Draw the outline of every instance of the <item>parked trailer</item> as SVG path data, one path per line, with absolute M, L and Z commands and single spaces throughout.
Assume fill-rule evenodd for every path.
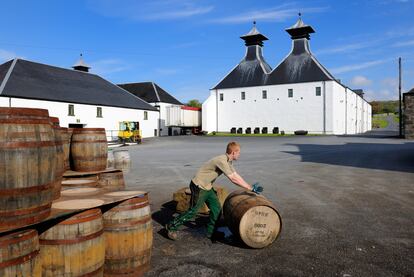
M 201 128 L 201 108 L 192 107 L 186 106 L 182 106 L 173 105 L 166 107 L 166 127 L 181 127 L 181 134 L 187 134 L 189 129 L 193 133 L 197 133 Z

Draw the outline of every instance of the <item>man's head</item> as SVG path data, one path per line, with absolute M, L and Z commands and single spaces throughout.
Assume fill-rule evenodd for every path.
M 226 154 L 229 156 L 230 160 L 237 160 L 239 158 L 240 154 L 240 145 L 236 142 L 231 142 L 227 144 Z

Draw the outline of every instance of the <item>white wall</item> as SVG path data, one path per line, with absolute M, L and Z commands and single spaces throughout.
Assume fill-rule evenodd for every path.
M 68 127 L 69 124 L 86 124 L 85 128 L 105 128 L 109 137 L 109 130 L 119 130 L 119 121 L 139 121 L 143 138 L 152 137 L 154 136 L 154 130 L 157 130 L 159 113 L 158 111 L 147 111 L 148 119 L 144 121 L 144 110 L 122 108 L 90 105 L 38 100 L 21 99 L 17 98 L 0 97 L 0 106 L 9 107 L 9 99 L 12 107 L 40 108 L 49 110 L 49 115 L 60 118 L 60 126 L 64 127 Z M 74 104 L 74 116 L 68 116 L 68 104 Z M 102 118 L 97 118 L 97 107 L 102 107 Z M 117 132 L 112 133 L 116 136 Z
M 210 95 L 207 99 L 207 100 L 203 102 L 202 107 L 202 129 L 203 131 L 212 132 L 217 130 L 216 103 L 217 100 L 216 95 L 216 90 L 210 90 Z
M 247 127 L 256 128 L 268 127 L 268 132 L 272 132 L 273 127 L 278 127 L 287 133 L 292 133 L 296 130 L 306 130 L 310 133 L 319 134 L 352 134 L 365 132 L 370 124 L 367 120 L 370 116 L 370 107 L 368 103 L 351 90 L 346 89 L 335 81 L 325 81 L 321 82 L 314 82 L 265 86 L 226 89 L 212 90 L 209 97 L 203 104 L 202 114 L 203 130 L 209 132 L 214 131 L 229 132 L 232 127 L 243 128 L 243 133 Z M 316 87 L 321 87 L 321 95 L 316 97 Z M 267 90 L 267 99 L 262 98 L 262 90 Z M 293 89 L 293 97 L 288 97 L 288 89 Z M 241 91 L 245 91 L 245 100 L 241 100 Z M 223 101 L 218 100 L 221 93 L 225 96 Z M 217 121 L 216 114 L 219 116 Z

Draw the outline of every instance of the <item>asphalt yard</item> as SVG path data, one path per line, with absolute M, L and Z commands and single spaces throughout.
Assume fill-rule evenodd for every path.
M 375 132 L 364 136 L 254 137 L 204 137 L 188 136 L 156 138 L 144 141 L 143 145 L 129 146 L 133 168 L 125 175 L 128 187 L 149 192 L 153 216 L 154 238 L 151 270 L 145 276 L 350 276 L 414 276 L 414 141 L 393 138 L 394 132 Z M 273 244 L 263 249 L 250 249 L 231 237 L 213 244 L 204 236 L 204 224 L 207 219 L 202 217 L 187 224 L 180 232 L 180 238 L 177 242 L 167 239 L 162 229 L 164 224 L 174 215 L 172 199 L 173 192 L 187 185 L 201 164 L 214 156 L 224 153 L 226 145 L 231 139 L 241 143 L 241 158 L 234 164 L 237 171 L 250 183 L 259 182 L 264 186 L 263 195 L 275 204 L 282 218 L 283 225 L 281 235 Z M 216 183 L 227 188 L 230 192 L 238 188 L 221 175 Z

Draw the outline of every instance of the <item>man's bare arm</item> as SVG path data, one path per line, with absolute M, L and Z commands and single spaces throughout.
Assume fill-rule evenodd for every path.
M 252 190 L 252 186 L 245 181 L 237 172 L 233 172 L 233 173 L 227 176 L 230 180 L 230 181 L 239 186 L 248 190 Z

